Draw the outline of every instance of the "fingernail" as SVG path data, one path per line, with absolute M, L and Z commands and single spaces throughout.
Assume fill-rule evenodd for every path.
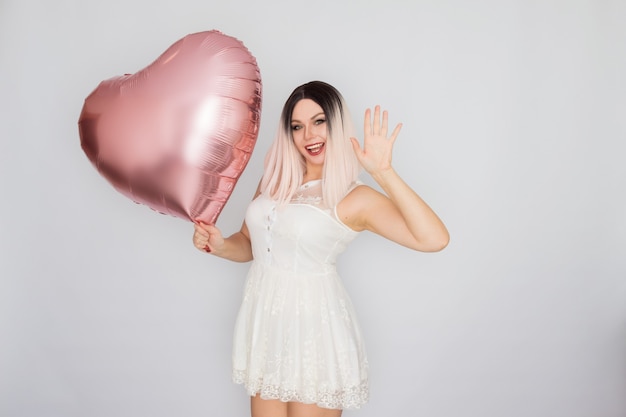
M 211 251 L 210 247 L 207 245 L 204 247 L 205 252 L 210 253 Z

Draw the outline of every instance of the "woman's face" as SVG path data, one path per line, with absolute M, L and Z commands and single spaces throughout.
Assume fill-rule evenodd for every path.
M 325 150 L 327 135 L 327 130 L 326 117 L 322 108 L 314 101 L 310 99 L 303 99 L 296 103 L 292 114 L 291 129 L 294 143 L 305 161 L 308 174 L 314 169 L 322 169 L 325 158 Z

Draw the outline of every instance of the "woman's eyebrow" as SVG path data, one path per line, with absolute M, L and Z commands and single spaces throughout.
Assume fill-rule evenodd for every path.
M 320 112 L 316 114 L 310 118 L 312 120 L 316 118 L 321 115 L 322 116 L 326 115 L 323 113 L 325 112 Z M 296 122 L 299 123 L 301 122 L 297 119 L 292 119 L 292 122 Z

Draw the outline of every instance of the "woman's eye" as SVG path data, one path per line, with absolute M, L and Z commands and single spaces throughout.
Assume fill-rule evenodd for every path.
M 315 122 L 316 126 L 317 125 L 324 123 L 325 123 L 326 120 L 324 119 L 317 119 Z
M 299 125 L 292 125 L 291 127 L 293 131 L 300 130 L 301 128 L 301 126 Z

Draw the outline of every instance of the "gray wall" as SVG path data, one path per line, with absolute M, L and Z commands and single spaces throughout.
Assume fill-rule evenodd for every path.
M 263 156 L 272 138 L 282 103 L 297 84 L 313 79 L 327 80 L 344 92 L 359 127 L 364 109 L 379 103 L 390 110 L 391 121 L 405 123 L 393 159 L 398 172 L 441 214 L 452 234 L 451 246 L 437 255 L 411 252 L 371 234 L 361 234 L 342 259 L 341 270 L 362 322 L 371 362 L 371 401 L 363 410 L 345 415 L 457 417 L 622 417 L 626 415 L 626 170 L 624 144 L 626 129 L 626 4 L 622 1 L 387 0 L 383 2 L 207 0 L 1 1 L 0 13 L 0 415 L 9 417 L 240 416 L 248 414 L 248 401 L 242 388 L 230 382 L 231 332 L 247 267 L 202 254 L 191 245 L 192 224 L 156 213 L 121 196 L 93 169 L 79 146 L 77 122 L 84 99 L 102 79 L 142 69 L 176 40 L 192 32 L 216 29 L 242 40 L 258 59 L 264 86 L 262 129 L 255 153 L 217 224 L 227 233 L 237 230 L 260 175 Z

